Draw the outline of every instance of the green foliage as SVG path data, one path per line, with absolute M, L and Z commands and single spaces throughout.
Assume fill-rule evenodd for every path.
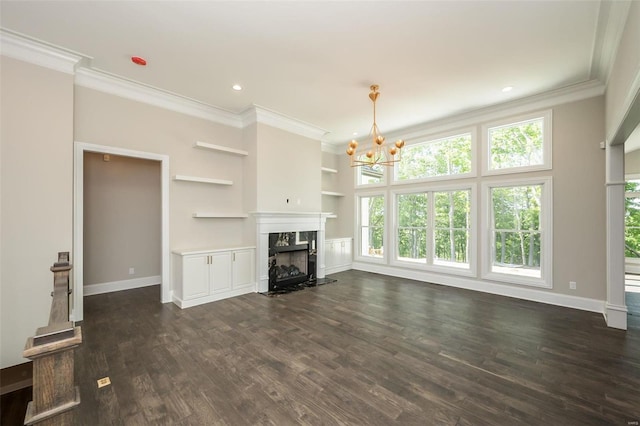
M 435 214 L 434 251 L 434 258 L 453 262 L 466 263 L 468 258 L 468 245 L 470 214 L 471 209 L 470 202 L 470 193 L 468 190 L 458 191 L 438 192 L 434 193 Z
M 625 199 L 625 257 L 638 258 L 638 253 L 640 253 L 640 181 L 630 181 L 626 183 L 625 188 L 627 195 Z M 637 194 L 629 194 L 631 193 L 639 193 Z
M 493 256 L 494 264 L 516 266 L 522 266 L 539 269 L 540 265 L 541 250 L 540 218 L 542 189 L 542 185 L 532 185 L 530 186 L 506 187 L 495 187 L 491 191 L 494 249 Z
M 397 237 L 399 257 L 403 258 L 418 259 L 426 259 L 427 241 L 428 207 L 428 197 L 426 193 L 417 193 L 415 194 L 408 194 L 398 195 L 397 199 L 398 213 L 398 233 Z
M 384 222 L 384 196 L 375 196 L 371 197 L 361 197 L 361 238 L 363 255 L 373 255 L 378 256 L 382 255 L 383 246 Z
M 489 130 L 489 135 L 491 158 L 490 165 L 492 170 L 543 164 L 543 118 L 517 124 L 493 128 Z
M 462 174 L 470 172 L 472 163 L 471 156 L 471 134 L 466 134 L 448 138 L 411 145 L 404 148 L 401 161 L 398 163 L 397 174 L 397 180 L 403 180 L 418 179 L 439 176 L 444 176 Z

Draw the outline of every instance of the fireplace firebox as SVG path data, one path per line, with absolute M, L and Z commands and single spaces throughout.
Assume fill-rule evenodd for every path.
M 269 234 L 269 291 L 277 291 L 303 283 L 315 280 L 316 270 L 316 231 L 309 232 L 295 232 L 275 233 Z

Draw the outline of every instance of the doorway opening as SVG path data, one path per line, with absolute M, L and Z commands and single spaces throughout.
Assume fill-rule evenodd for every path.
M 160 221 L 161 227 L 160 245 L 161 273 L 160 277 L 161 291 L 161 302 L 166 303 L 171 301 L 169 270 L 170 255 L 169 244 L 169 157 L 165 155 L 136 151 L 114 147 L 98 145 L 80 142 L 75 142 L 74 147 L 74 211 L 73 226 L 74 232 L 73 239 L 74 243 L 73 248 L 73 288 L 71 320 L 76 321 L 82 321 L 84 316 L 83 301 L 85 291 L 84 286 L 84 259 L 85 240 L 84 235 L 85 213 L 84 187 L 85 177 L 84 162 L 86 153 L 98 153 L 102 155 L 111 155 L 136 159 L 156 161 L 160 163 L 160 195 L 161 217 Z

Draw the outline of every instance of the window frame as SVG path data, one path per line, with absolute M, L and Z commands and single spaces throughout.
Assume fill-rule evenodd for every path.
M 354 200 L 356 213 L 355 222 L 355 228 L 356 236 L 355 240 L 354 261 L 361 261 L 374 263 L 387 264 L 388 260 L 389 247 L 388 230 L 389 217 L 388 212 L 388 198 L 386 195 L 386 191 L 366 191 L 357 193 Z M 361 198 L 383 197 L 384 213 L 383 236 L 383 246 L 384 250 L 382 256 L 378 257 L 362 254 L 362 244 L 361 219 L 362 215 L 361 208 Z
M 487 176 L 520 173 L 552 169 L 552 136 L 553 130 L 552 115 L 552 109 L 551 109 L 531 113 L 523 114 L 483 123 L 481 127 L 482 133 L 482 175 Z M 489 131 L 494 128 L 499 127 L 505 127 L 510 125 L 514 125 L 541 118 L 543 121 L 543 129 L 542 133 L 543 141 L 543 160 L 542 164 L 536 165 L 513 167 L 494 170 L 490 168 L 491 156 L 491 149 L 489 137 Z
M 553 288 L 553 181 L 551 176 L 538 177 L 506 179 L 482 183 L 482 200 L 484 221 L 483 226 L 484 240 L 483 245 L 482 274 L 481 279 L 550 289 Z M 493 238 L 492 234 L 493 224 L 493 212 L 491 194 L 491 189 L 496 188 L 529 186 L 542 185 L 540 224 L 539 229 L 541 239 L 540 278 L 528 277 L 511 274 L 496 272 L 492 270 Z
M 354 188 L 360 189 L 377 188 L 383 188 L 388 186 L 389 178 L 389 167 L 381 166 L 383 170 L 383 174 L 381 182 L 369 183 L 361 183 L 360 181 L 362 166 L 353 166 Z
M 390 173 L 390 183 L 392 186 L 424 183 L 438 181 L 450 181 L 475 177 L 477 176 L 477 138 L 477 126 L 471 127 L 457 128 L 457 129 L 444 132 L 432 133 L 425 133 L 407 140 L 405 148 L 415 145 L 433 143 L 441 140 L 469 134 L 471 137 L 471 168 L 470 172 L 462 174 L 434 176 L 414 179 L 398 180 L 398 163 L 394 164 L 392 173 Z M 405 152 L 401 153 L 404 157 Z
M 477 223 L 478 208 L 477 199 L 477 184 L 473 181 L 463 183 L 452 183 L 426 187 L 420 186 L 409 188 L 399 188 L 392 190 L 390 198 L 392 203 L 389 242 L 393 245 L 388 252 L 394 255 L 390 257 L 389 265 L 400 267 L 470 277 L 477 277 L 477 238 L 478 232 Z M 435 207 L 434 194 L 440 192 L 450 192 L 453 191 L 469 191 L 470 212 L 469 223 L 469 251 L 468 268 L 439 265 L 434 263 L 435 231 Z M 425 262 L 421 262 L 399 259 L 397 233 L 399 221 L 398 214 L 398 195 L 422 194 L 427 193 L 428 199 L 427 247 L 427 257 Z

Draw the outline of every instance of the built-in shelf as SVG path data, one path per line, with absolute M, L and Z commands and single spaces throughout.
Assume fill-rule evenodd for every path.
M 337 214 L 336 214 L 331 213 L 327 215 L 326 218 L 329 219 L 335 219 L 337 218 Z
M 323 167 L 321 168 L 322 172 L 329 173 L 338 173 L 338 170 L 326 167 Z
M 247 218 L 248 214 L 241 213 L 233 214 L 208 213 L 200 212 L 195 212 L 197 213 L 193 213 L 193 217 L 196 218 Z
M 232 185 L 233 183 L 232 181 L 226 180 L 209 178 L 189 176 L 183 175 L 176 175 L 172 177 L 174 181 L 181 181 L 194 182 L 211 184 L 220 185 Z
M 345 194 L 337 192 L 331 191 L 321 191 L 322 196 L 323 195 L 332 196 L 341 197 L 345 196 Z
M 218 151 L 242 156 L 247 156 L 248 152 L 247 151 L 231 148 L 203 142 L 199 141 L 195 141 L 194 147 Z

